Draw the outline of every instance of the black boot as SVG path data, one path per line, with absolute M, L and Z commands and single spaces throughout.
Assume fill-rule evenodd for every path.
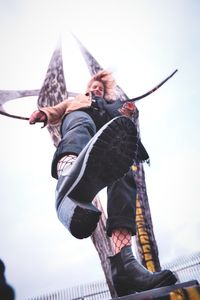
M 132 251 L 131 246 L 126 246 L 122 248 L 121 252 L 109 258 L 111 263 L 111 269 L 114 286 L 118 295 L 119 296 L 123 296 L 156 288 L 170 285 L 174 284 L 177 280 L 174 274 L 169 270 L 165 270 L 158 272 L 153 273 L 149 271 L 140 264 L 138 262 L 134 257 Z
M 90 236 L 96 227 L 101 213 L 91 203 L 99 191 L 105 187 L 111 184 L 118 179 L 124 176 L 128 171 L 135 159 L 138 159 L 138 135 L 137 130 L 132 121 L 125 117 L 117 117 L 112 120 L 103 126 L 95 135 L 80 153 L 69 172 L 68 169 L 64 175 L 59 177 L 56 192 L 56 203 L 59 219 L 69 230 L 73 236 L 81 239 Z M 144 160 L 148 158 L 148 154 L 145 152 Z

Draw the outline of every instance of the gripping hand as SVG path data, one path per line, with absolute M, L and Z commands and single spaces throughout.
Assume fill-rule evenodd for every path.
M 47 117 L 45 113 L 43 111 L 37 110 L 38 111 L 34 111 L 31 115 L 29 119 L 29 124 L 31 124 L 31 125 L 36 123 L 39 122 L 43 122 L 44 124 L 43 126 L 44 128 L 47 123 Z

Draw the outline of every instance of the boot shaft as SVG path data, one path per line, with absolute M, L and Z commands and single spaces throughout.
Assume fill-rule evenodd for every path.
M 151 289 L 168 285 L 174 284 L 177 280 L 173 273 L 168 270 L 164 270 L 160 272 L 153 273 L 149 271 L 145 268 L 137 261 L 133 255 L 132 251 L 131 246 L 126 246 L 122 248 L 121 252 L 111 257 L 109 257 L 111 265 L 111 269 L 113 282 L 118 295 L 118 296 L 122 296 Z
M 147 276 L 153 273 L 150 272 L 139 263 L 138 262 L 135 258 L 133 254 L 131 246 L 126 246 L 122 248 L 122 249 L 119 253 L 109 258 L 111 263 L 111 269 L 114 275 L 115 273 L 120 275 L 127 274 L 127 272 L 131 272 L 130 273 L 134 272 L 136 277 L 137 277 L 138 274 L 142 274 L 146 276 Z

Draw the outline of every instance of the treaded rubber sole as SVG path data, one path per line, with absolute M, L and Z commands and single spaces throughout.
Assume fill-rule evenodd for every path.
M 150 285 L 148 289 L 139 289 L 133 286 L 131 282 L 128 282 L 127 277 L 125 277 L 123 281 L 119 280 L 119 279 L 114 281 L 114 285 L 118 296 L 120 297 L 133 294 L 142 292 L 153 289 L 167 286 L 174 285 L 177 281 L 177 279 L 174 274 L 170 271 L 169 272 L 166 277 L 164 277 L 162 281 L 160 281 L 157 285 L 151 286 Z
M 175 275 L 171 272 L 171 274 L 165 278 L 160 283 L 153 288 L 157 288 L 166 286 L 174 284 L 177 282 L 177 279 Z
M 117 118 L 106 127 L 97 138 L 95 142 L 91 145 L 87 159 L 83 163 L 84 172 L 82 169 L 83 175 L 72 191 L 68 195 L 69 197 L 77 201 L 86 202 L 91 202 L 95 196 L 100 190 L 116 181 L 118 179 L 124 176 L 128 171 L 134 160 L 137 155 L 138 147 L 138 136 L 136 128 L 130 120 L 126 118 Z
M 89 237 L 93 233 L 96 228 L 100 218 L 101 214 L 101 212 L 97 210 L 94 210 L 78 205 L 75 210 L 70 225 L 70 231 L 73 236 L 79 239 L 81 239 Z
M 73 236 L 79 239 L 81 239 L 89 237 L 93 232 L 96 228 L 101 215 L 101 211 L 100 211 L 91 203 L 81 203 L 71 200 L 69 197 L 65 196 L 57 209 L 57 213 L 58 217 L 61 222 L 70 232 Z

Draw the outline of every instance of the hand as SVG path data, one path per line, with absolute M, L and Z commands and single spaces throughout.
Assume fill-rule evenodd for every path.
M 135 102 L 125 102 L 123 106 L 121 107 L 119 111 L 120 111 L 122 115 L 129 117 L 132 117 L 133 114 L 136 109 L 136 107 L 134 103 Z
M 66 112 L 69 113 L 73 111 L 79 110 L 82 109 L 86 109 L 90 107 L 92 102 L 91 96 L 89 95 L 87 96 L 82 94 L 78 94 L 73 100 L 69 100 L 68 103 Z
M 74 102 L 76 102 L 82 106 L 83 107 L 89 107 L 91 106 L 92 98 L 92 94 L 88 92 L 89 93 L 84 94 L 86 95 L 80 94 L 79 94 L 75 97 Z
M 45 113 L 42 111 L 36 110 L 38 111 L 34 111 L 30 117 L 29 120 L 29 124 L 35 124 L 37 122 L 44 122 L 44 126 L 45 125 L 47 121 L 47 117 Z

